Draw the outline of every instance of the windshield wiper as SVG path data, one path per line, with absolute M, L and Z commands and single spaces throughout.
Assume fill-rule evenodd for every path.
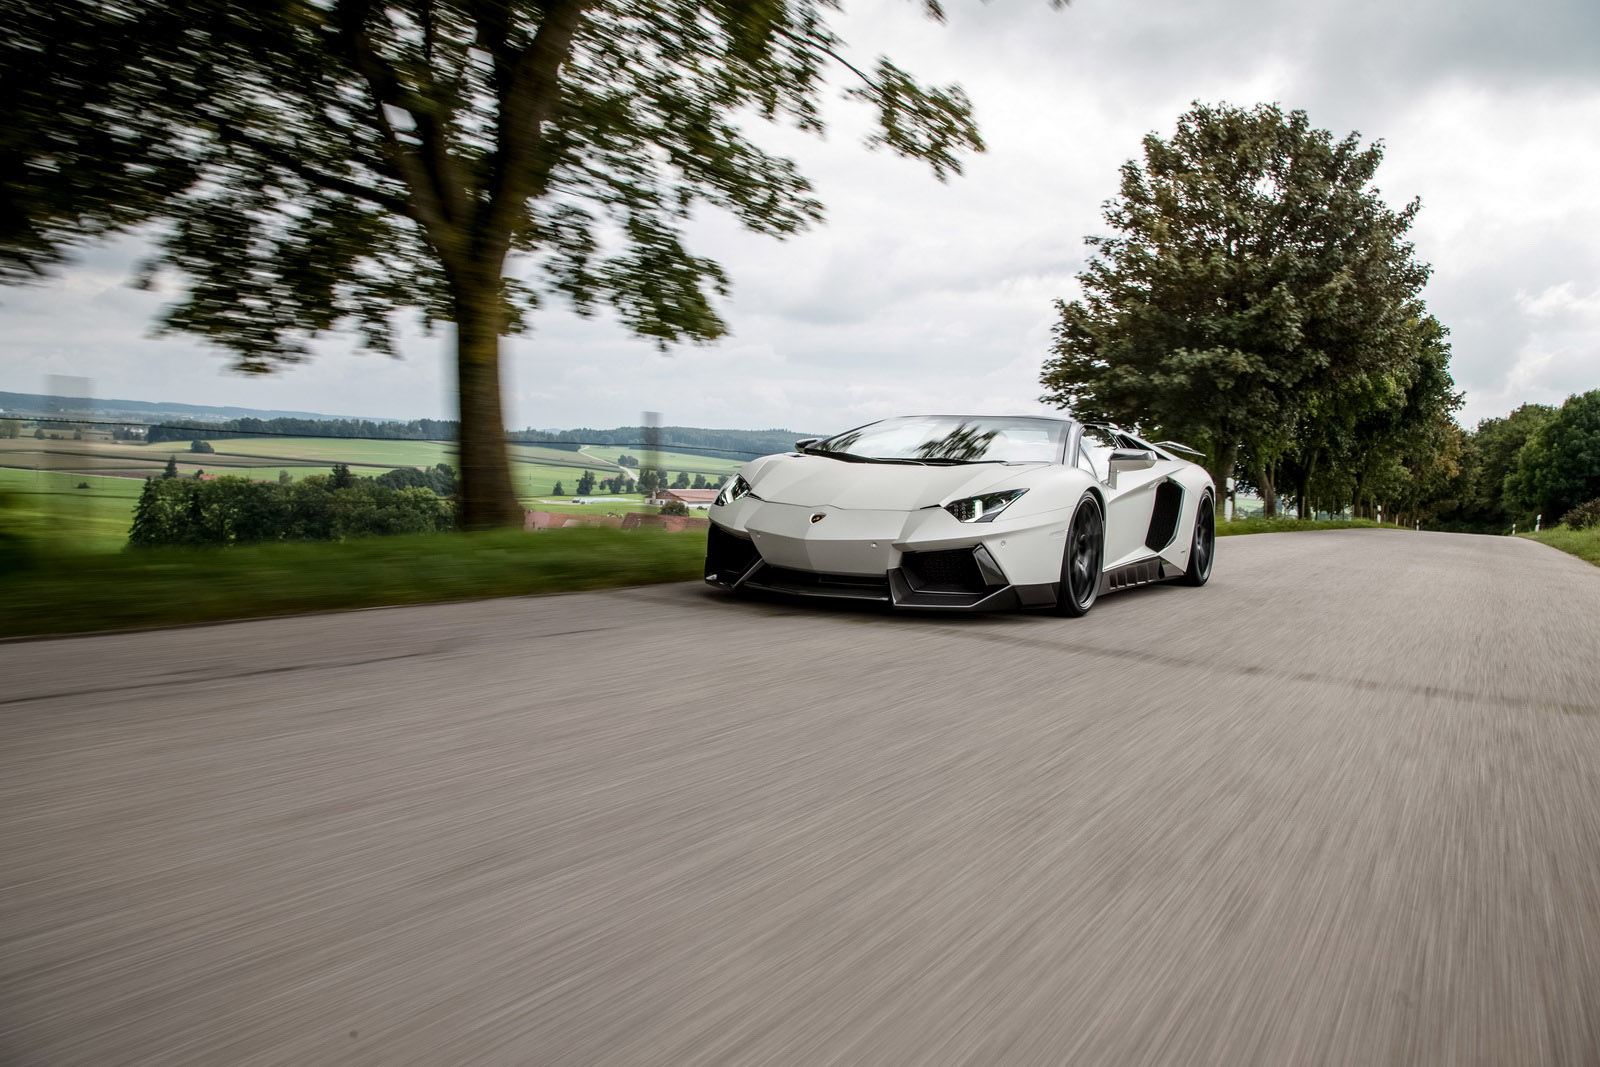
M 799 450 L 802 454 L 819 456 L 847 462 L 857 462 L 861 463 L 872 462 L 868 457 L 860 456 L 847 452 L 807 447 Z
M 1004 463 L 1008 461 L 994 459 L 975 459 L 969 460 L 944 457 L 936 457 L 918 461 L 931 465 L 960 465 Z
M 875 457 L 864 456 L 846 452 L 808 447 L 800 450 L 803 454 L 821 456 L 836 459 L 847 462 L 925 465 L 924 461 L 915 459 Z

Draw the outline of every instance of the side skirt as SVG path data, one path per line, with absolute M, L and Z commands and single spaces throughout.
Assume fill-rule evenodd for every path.
M 1100 595 L 1121 590 L 1154 583 L 1178 576 L 1178 571 L 1158 557 L 1152 557 L 1124 564 L 1103 573 L 1099 591 Z

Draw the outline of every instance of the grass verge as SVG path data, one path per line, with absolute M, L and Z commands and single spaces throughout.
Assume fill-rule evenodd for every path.
M 1393 524 L 1383 524 L 1367 519 L 1331 520 L 1304 520 L 1298 519 L 1249 517 L 1226 522 L 1217 522 L 1216 533 L 1220 536 L 1359 528 L 1403 529 Z
M 206 622 L 352 608 L 584 590 L 695 579 L 702 573 L 704 537 L 641 530 L 575 529 L 532 534 L 519 531 L 386 537 L 335 543 L 290 543 L 211 550 L 162 549 L 104 554 L 43 552 L 31 565 L 4 575 L 5 596 L 0 597 L 0 638 Z
M 1545 544 L 1583 559 L 1600 567 L 1600 527 L 1593 527 L 1583 530 L 1573 530 L 1563 526 L 1534 533 L 1525 533 L 1517 535 Z

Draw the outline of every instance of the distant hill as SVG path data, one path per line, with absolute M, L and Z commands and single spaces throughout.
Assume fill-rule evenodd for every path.
M 455 421 L 379 419 L 314 413 L 101 398 L 75 399 L 36 394 L 0 392 L 0 408 L 6 416 L 76 417 L 142 424 L 161 424 L 149 432 L 151 442 L 267 436 L 316 436 L 358 439 L 453 440 L 457 434 Z M 811 435 L 783 429 L 748 430 L 674 426 L 659 427 L 659 445 L 663 450 L 702 455 L 756 456 L 791 450 L 796 440 Z M 546 444 L 575 451 L 584 444 L 641 447 L 647 431 L 641 426 L 606 429 L 527 429 L 510 433 L 512 441 Z
M 751 430 L 718 429 L 663 425 L 659 430 L 659 444 L 662 449 L 684 453 L 710 455 L 734 453 L 756 456 L 792 450 L 796 440 L 810 435 L 783 429 Z M 582 444 L 638 447 L 645 439 L 646 430 L 638 425 L 604 430 L 589 428 L 569 430 L 524 430 L 511 434 L 513 440 L 576 449 Z
M 132 421 L 161 421 L 169 419 L 183 419 L 211 422 L 250 417 L 261 419 L 286 418 L 338 421 L 359 418 L 309 412 L 253 409 L 240 407 L 196 405 L 171 402 L 153 402 L 108 398 L 62 398 L 39 394 L 0 392 L 0 407 L 7 415 L 41 416 L 56 415 L 65 411 L 75 415 L 101 415 L 113 418 L 125 417 Z

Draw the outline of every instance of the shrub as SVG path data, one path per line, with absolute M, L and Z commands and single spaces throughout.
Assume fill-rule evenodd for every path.
M 191 453 L 211 454 L 215 452 L 214 448 L 209 442 L 198 439 L 190 441 L 190 449 Z
M 671 516 L 687 516 L 690 514 L 688 506 L 684 502 L 673 500 L 661 506 L 660 514 Z
M 1562 524 L 1573 530 L 1579 530 L 1600 525 L 1600 498 L 1596 498 L 1578 506 L 1567 512 L 1561 519 Z
M 86 490 L 91 488 L 90 484 L 86 481 L 82 481 L 77 484 L 76 488 L 82 490 Z
M 327 540 L 388 534 L 441 532 L 454 525 L 452 505 L 425 486 L 396 489 L 362 477 L 343 487 L 327 476 L 312 476 L 288 484 L 260 483 L 237 477 L 224 477 L 208 482 L 181 479 L 152 479 L 147 481 L 135 511 L 128 544 L 133 547 L 223 545 L 286 540 Z

